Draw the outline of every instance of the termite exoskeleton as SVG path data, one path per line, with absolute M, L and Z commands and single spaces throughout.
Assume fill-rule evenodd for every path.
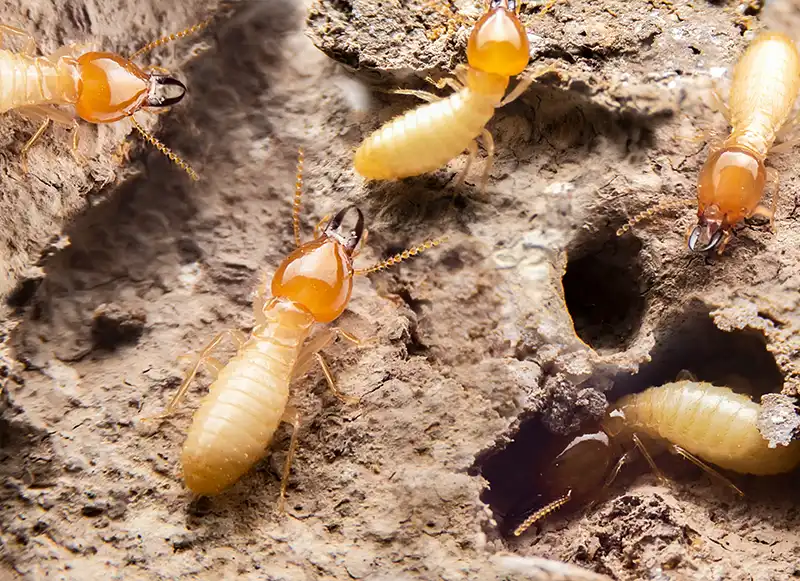
M 161 417 L 171 414 L 185 395 L 201 364 L 205 365 L 215 378 L 193 419 L 181 456 L 184 479 L 189 489 L 200 495 L 216 495 L 232 485 L 266 454 L 267 448 L 280 422 L 285 421 L 293 425 L 292 437 L 284 468 L 280 492 L 282 507 L 292 459 L 296 449 L 299 424 L 298 413 L 288 406 L 291 378 L 304 374 L 315 361 L 319 363 L 332 390 L 341 400 L 348 401 L 337 389 L 329 369 L 319 352 L 339 336 L 359 345 L 359 340 L 340 328 L 328 327 L 311 336 L 315 324 L 330 324 L 343 313 L 350 301 L 354 277 L 384 269 L 441 243 L 442 239 L 428 241 L 368 268 L 354 269 L 353 262 L 367 237 L 362 212 L 354 206 L 348 206 L 333 217 L 326 216 L 316 227 L 313 240 L 301 244 L 299 213 L 302 188 L 302 150 L 298 164 L 293 220 L 296 249 L 280 264 L 269 286 L 266 279 L 257 290 L 254 301 L 255 325 L 248 336 L 237 330 L 222 331 L 204 347 Z M 225 365 L 210 354 L 227 337 L 237 346 L 237 354 Z M 355 217 L 354 225 L 346 227 L 344 222 L 347 217 Z
M 773 147 L 774 142 L 789 118 L 800 89 L 800 56 L 794 41 L 780 33 L 768 32 L 760 35 L 750 45 L 735 66 L 728 105 L 714 92 L 717 107 L 722 111 L 731 128 L 730 135 L 719 148 L 711 153 L 700 173 L 697 193 L 698 207 L 698 222 L 688 235 L 688 246 L 693 251 L 702 252 L 714 249 L 721 253 L 730 239 L 732 228 L 745 219 L 757 215 L 769 218 L 773 227 L 778 198 L 778 174 L 764 166 L 767 154 L 786 151 L 796 144 L 793 139 Z M 676 205 L 669 202 L 642 213 L 617 231 L 622 234 L 638 221 L 650 216 L 657 210 Z M 760 204 L 768 181 L 773 182 L 774 187 L 771 208 Z
M 72 153 L 77 156 L 78 141 L 77 120 L 74 115 L 57 106 L 72 106 L 76 116 L 90 123 L 112 123 L 129 117 L 137 131 L 150 143 L 195 179 L 197 175 L 188 165 L 141 126 L 134 117 L 135 113 L 145 108 L 169 107 L 181 101 L 187 90 L 184 84 L 161 69 L 151 68 L 142 69 L 132 61 L 139 56 L 170 41 L 186 36 L 207 27 L 207 21 L 149 43 L 128 58 L 109 52 L 85 52 L 80 45 L 68 45 L 46 57 L 35 57 L 35 39 L 26 31 L 6 25 L 0 25 L 0 34 L 12 34 L 26 39 L 25 48 L 18 53 L 0 48 L 0 114 L 13 109 L 28 117 L 44 121 L 22 149 L 23 157 L 53 121 L 73 127 Z
M 612 482 L 637 448 L 660 479 L 664 479 L 644 444 L 644 440 L 663 447 L 689 460 L 715 477 L 723 481 L 741 495 L 741 490 L 705 462 L 742 474 L 772 475 L 790 472 L 800 464 L 800 440 L 795 440 L 787 446 L 770 447 L 757 427 L 760 405 L 728 388 L 686 379 L 622 397 L 604 417 L 598 431 L 581 435 L 571 440 L 544 470 L 537 486 L 556 500 L 534 513 L 514 530 L 517 537 L 535 522 L 568 502 L 589 500 Z M 615 456 L 619 459 L 609 473 Z
M 466 150 L 470 153 L 466 165 L 458 180 L 460 185 L 477 153 L 477 138 L 481 135 L 488 157 L 481 181 L 481 189 L 485 188 L 494 155 L 494 139 L 485 127 L 497 109 L 517 99 L 541 73 L 526 77 L 504 98 L 511 77 L 522 74 L 530 60 L 528 36 L 518 17 L 520 3 L 515 0 L 490 0 L 488 12 L 475 25 L 468 42 L 467 53 L 468 65 L 459 65 L 455 72 L 457 79 L 446 78 L 436 85 L 442 88 L 446 85 L 456 91 L 445 99 L 426 91 L 398 90 L 393 92 L 419 97 L 427 103 L 390 121 L 367 138 L 356 151 L 354 165 L 357 172 L 367 179 L 391 180 L 414 176 L 437 170 Z

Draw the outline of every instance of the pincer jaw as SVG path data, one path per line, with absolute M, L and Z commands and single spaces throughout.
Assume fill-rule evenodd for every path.
M 150 107 L 168 107 L 177 104 L 183 99 L 187 92 L 187 87 L 180 81 L 168 75 L 163 75 L 155 74 L 150 76 L 150 84 L 145 104 Z
M 705 221 L 696 225 L 688 236 L 688 246 L 691 251 L 699 253 L 712 250 L 718 246 L 724 237 L 724 232 L 719 223 L 710 221 Z

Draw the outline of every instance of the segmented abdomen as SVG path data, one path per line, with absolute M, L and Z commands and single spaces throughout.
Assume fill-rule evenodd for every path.
M 752 140 L 761 154 L 766 156 L 766 151 L 772 144 L 778 131 L 787 120 L 800 90 L 800 56 L 794 43 L 789 37 L 780 33 L 768 32 L 760 35 L 753 41 L 735 67 L 730 96 L 731 121 L 734 133 L 745 134 L 745 140 Z
M 704 460 L 735 472 L 764 475 L 788 472 L 800 463 L 800 440 L 789 445 L 770 448 L 758 429 L 757 423 L 760 406 L 748 398 L 729 389 L 702 382 L 682 381 L 651 388 L 643 392 L 622 398 L 615 407 L 623 411 L 627 429 L 660 438 L 681 447 Z
M 354 164 L 357 172 L 366 178 L 388 180 L 418 175 L 438 169 L 464 151 L 474 139 L 480 135 L 486 124 L 493 116 L 495 109 L 490 101 L 465 88 L 441 100 L 426 104 L 393 119 L 369 136 L 356 151 Z
M 266 311 L 267 323 L 255 328 L 248 341 L 219 374 L 194 416 L 182 454 L 182 465 L 186 484 L 195 493 L 205 495 L 217 494 L 234 483 L 266 454 L 266 450 L 285 410 L 289 395 L 289 385 L 298 354 L 314 323 L 311 315 L 284 301 L 277 303 Z
M 56 103 L 63 102 L 58 92 L 59 83 L 57 65 L 47 59 L 40 57 L 31 57 L 14 53 L 6 50 L 0 50 L 0 113 L 22 106 Z

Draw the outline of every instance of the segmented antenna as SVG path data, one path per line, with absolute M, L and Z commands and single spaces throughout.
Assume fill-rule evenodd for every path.
M 157 139 L 146 131 L 136 120 L 132 115 L 130 118 L 134 126 L 143 137 L 147 141 L 179 167 L 187 173 L 193 181 L 198 181 L 200 176 L 184 161 Z
M 617 229 L 616 234 L 618 236 L 622 236 L 638 223 L 653 216 L 658 212 L 677 207 L 690 205 L 693 201 L 684 199 L 683 200 L 665 199 L 648 209 L 637 214 L 624 225 Z
M 293 228 L 296 245 L 298 248 L 301 244 L 300 229 L 300 219 L 301 201 L 303 186 L 303 173 L 304 151 L 302 148 L 298 148 L 298 154 L 296 176 L 296 181 L 295 194 L 293 204 Z
M 571 498 L 572 491 L 570 489 L 566 495 L 550 503 L 541 509 L 535 512 L 531 515 L 513 531 L 514 536 L 519 536 L 525 532 L 531 525 L 558 509 L 567 503 Z
M 160 46 L 175 40 L 180 39 L 195 33 L 204 29 L 210 24 L 214 17 L 209 17 L 209 18 L 193 26 L 179 32 L 171 34 L 151 42 L 141 48 L 131 55 L 128 59 L 133 60 L 142 55 Z
M 409 249 L 397 254 L 390 258 L 371 267 L 362 269 L 355 269 L 355 275 L 364 275 L 383 270 L 410 258 L 424 251 L 437 246 L 447 241 L 447 236 L 442 238 L 426 241 L 422 244 L 416 247 Z

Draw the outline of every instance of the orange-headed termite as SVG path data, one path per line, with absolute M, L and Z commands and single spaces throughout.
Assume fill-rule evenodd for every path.
M 348 206 L 331 218 L 325 217 L 315 229 L 314 239 L 301 245 L 299 215 L 302 186 L 302 150 L 298 164 L 293 220 L 296 248 L 279 266 L 268 287 L 266 279 L 258 289 L 254 301 L 255 326 L 248 336 L 234 329 L 219 333 L 202 350 L 163 415 L 171 414 L 186 393 L 201 364 L 205 364 L 215 378 L 194 417 L 181 456 L 184 479 L 189 489 L 200 495 L 218 494 L 233 484 L 266 454 L 267 448 L 280 422 L 287 421 L 294 427 L 284 469 L 280 492 L 282 506 L 292 459 L 296 449 L 299 423 L 297 412 L 287 407 L 291 379 L 304 373 L 314 361 L 319 363 L 331 388 L 340 399 L 346 400 L 336 388 L 331 373 L 319 351 L 341 336 L 357 344 L 359 340 L 341 329 L 331 326 L 311 336 L 315 323 L 329 324 L 341 315 L 350 301 L 354 277 L 386 268 L 441 243 L 442 239 L 428 241 L 369 268 L 355 269 L 352 262 L 367 236 L 362 212 L 354 206 Z M 227 337 L 237 346 L 237 354 L 225 365 L 210 354 Z M 343 223 L 348 216 L 356 219 L 350 228 Z
M 428 103 L 395 118 L 369 136 L 356 151 L 354 165 L 357 172 L 367 179 L 390 180 L 423 174 L 440 168 L 465 150 L 469 150 L 469 157 L 458 182 L 462 182 L 477 152 L 476 138 L 481 135 L 489 157 L 482 176 L 481 188 L 485 188 L 494 155 L 494 141 L 485 126 L 493 116 L 496 109 L 518 98 L 540 74 L 535 74 L 522 80 L 508 96 L 504 97 L 510 78 L 523 73 L 530 59 L 528 36 L 518 17 L 520 3 L 516 0 L 490 0 L 488 12 L 475 24 L 468 43 L 467 52 L 468 65 L 459 65 L 455 72 L 457 80 L 449 78 L 437 83 L 438 87 L 450 86 L 455 92 L 445 99 L 424 91 L 398 90 L 393 92 L 416 96 Z
M 639 450 L 659 477 L 663 477 L 645 447 L 642 438 L 664 444 L 667 449 L 689 460 L 714 476 L 724 481 L 741 495 L 739 489 L 705 462 L 742 474 L 771 475 L 789 472 L 800 464 L 800 440 L 795 440 L 787 446 L 770 447 L 757 427 L 760 405 L 728 388 L 691 380 L 683 380 L 656 387 L 621 398 L 605 416 L 598 431 L 581 435 L 571 440 L 544 470 L 538 487 L 557 499 L 528 517 L 514 532 L 517 537 L 538 520 L 570 501 L 590 500 L 599 490 L 613 481 L 635 448 Z M 618 455 L 619 459 L 609 473 L 613 461 Z
M 145 108 L 169 107 L 181 101 L 187 89 L 180 81 L 158 69 L 143 69 L 133 63 L 133 59 L 172 40 L 184 37 L 206 27 L 208 20 L 177 33 L 164 37 L 148 44 L 128 58 L 109 52 L 84 52 L 80 45 L 68 45 L 46 57 L 34 57 L 35 42 L 32 36 L 23 30 L 6 25 L 0 25 L 0 33 L 11 34 L 28 39 L 24 49 L 18 53 L 0 48 L 0 113 L 15 110 L 34 119 L 43 119 L 42 124 L 21 150 L 24 156 L 52 121 L 71 126 L 73 130 L 73 153 L 77 155 L 78 142 L 77 123 L 75 116 L 57 106 L 72 106 L 76 116 L 90 123 L 112 123 L 129 117 L 137 131 L 150 143 L 195 179 L 197 175 L 188 165 L 142 127 L 133 116 L 136 112 Z
M 780 33 L 768 32 L 760 35 L 752 42 L 735 66 L 728 105 L 724 104 L 718 94 L 714 93 L 718 108 L 722 111 L 731 127 L 730 136 L 711 153 L 700 173 L 697 194 L 699 220 L 688 236 L 688 246 L 693 251 L 702 252 L 716 249 L 721 254 L 730 238 L 732 228 L 745 219 L 755 215 L 768 216 L 773 226 L 778 197 L 778 177 L 776 172 L 767 169 L 764 163 L 768 154 L 789 150 L 796 143 L 793 139 L 774 147 L 773 143 L 790 116 L 800 88 L 800 56 L 794 42 L 788 37 Z M 666 202 L 640 214 L 618 230 L 617 234 L 622 234 L 639 221 L 652 215 L 656 211 L 677 204 Z M 760 204 L 768 180 L 774 185 L 771 209 Z

